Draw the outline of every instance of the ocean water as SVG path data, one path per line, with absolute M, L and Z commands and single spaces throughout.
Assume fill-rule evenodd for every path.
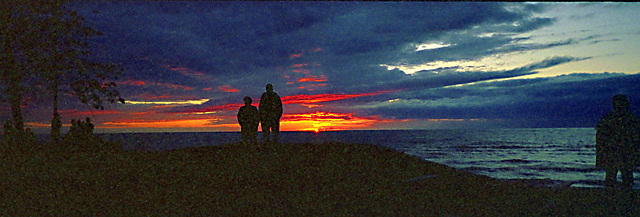
M 572 182 L 572 187 L 600 187 L 605 176 L 604 172 L 595 168 L 595 130 L 591 128 L 532 128 L 528 129 L 498 129 L 476 130 L 462 129 L 357 131 L 323 132 L 317 134 L 310 132 L 281 132 L 280 141 L 293 144 L 305 143 L 342 142 L 370 144 L 388 147 L 430 161 L 440 163 L 471 172 L 499 179 L 517 179 L 542 180 L 547 184 Z M 106 139 L 123 141 L 125 150 L 155 151 L 197 146 L 223 145 L 240 141 L 240 132 L 228 132 L 226 133 L 141 133 L 119 134 L 101 134 L 100 136 Z M 634 189 L 640 188 L 639 170 L 634 172 Z M 260 132 L 257 139 L 261 139 Z

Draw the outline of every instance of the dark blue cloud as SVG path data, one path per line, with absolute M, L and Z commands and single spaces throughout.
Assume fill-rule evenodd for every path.
M 518 10 L 506 11 L 504 3 L 445 3 L 431 2 L 411 3 L 313 2 L 161 2 L 155 3 L 139 2 L 78 3 L 82 13 L 101 30 L 106 34 L 101 41 L 111 45 L 111 51 L 125 61 L 146 58 L 150 61 L 180 63 L 207 73 L 229 76 L 256 72 L 288 64 L 290 55 L 304 50 L 322 47 L 324 55 L 333 58 L 349 58 L 358 63 L 367 59 L 375 60 L 375 64 L 394 62 L 399 59 L 389 56 L 407 44 L 432 39 L 451 31 L 469 29 L 477 25 L 488 25 L 517 22 L 522 25 L 499 30 L 503 32 L 519 32 L 528 31 L 550 23 L 548 19 L 530 18 L 532 11 L 537 11 L 540 6 L 524 5 Z M 489 44 L 493 47 L 510 41 L 500 40 L 493 43 L 475 43 L 475 45 Z M 335 73 L 350 73 L 343 70 Z M 101 13 L 92 14 L 94 9 Z
M 292 63 L 289 55 L 311 49 L 322 48 L 322 53 L 312 56 L 303 56 L 298 61 L 316 61 L 323 64 L 327 78 L 336 82 L 332 85 L 339 91 L 358 85 L 382 81 L 402 82 L 395 79 L 405 79 L 396 73 L 391 74 L 377 65 L 411 59 L 422 62 L 443 59 L 471 59 L 486 55 L 487 51 L 511 42 L 506 36 L 484 39 L 468 36 L 461 36 L 455 42 L 458 46 L 433 53 L 426 52 L 398 54 L 407 44 L 430 40 L 454 31 L 471 29 L 475 26 L 507 26 L 491 31 L 510 32 L 522 32 L 523 25 L 530 29 L 550 23 L 549 19 L 530 19 L 531 12 L 540 10 L 540 6 L 512 4 L 521 8 L 517 10 L 507 10 L 504 3 L 418 3 L 306 2 L 189 2 L 185 4 L 177 2 L 148 3 L 140 2 L 112 2 L 110 3 L 86 4 L 81 7 L 90 20 L 107 35 L 100 40 L 111 45 L 111 52 L 129 64 L 128 76 L 144 79 L 184 80 L 180 75 L 160 70 L 157 64 L 171 64 L 189 67 L 194 70 L 214 75 L 223 81 L 232 81 L 239 76 L 245 77 L 258 73 L 266 78 L 255 78 L 262 80 L 281 75 L 273 67 L 286 67 Z M 498 24 L 514 22 L 522 23 L 518 28 Z M 88 13 L 94 9 L 100 10 L 98 14 Z M 151 68 L 156 67 L 152 70 L 137 70 Z
M 610 74 L 573 74 L 550 78 L 522 79 L 482 83 L 455 88 L 436 88 L 429 90 L 430 94 L 424 94 L 408 92 L 398 94 L 397 97 L 407 99 L 409 103 L 390 104 L 376 108 L 369 112 L 374 113 L 385 114 L 399 118 L 451 118 L 468 119 L 477 118 L 510 120 L 509 126 L 530 127 L 593 127 L 600 117 L 612 109 L 610 97 L 621 92 L 629 97 L 633 113 L 640 114 L 640 86 L 636 85 L 640 82 L 640 75 Z

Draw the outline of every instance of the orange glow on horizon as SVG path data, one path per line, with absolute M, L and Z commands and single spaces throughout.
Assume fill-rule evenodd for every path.
M 174 130 L 182 128 L 193 130 L 238 131 L 240 127 L 233 112 L 237 111 L 244 103 L 233 103 L 228 104 L 198 107 L 190 107 L 180 108 L 176 110 L 162 111 L 148 110 L 122 114 L 124 119 L 116 120 L 106 120 L 102 123 L 96 123 L 96 128 L 111 129 L 127 129 L 140 128 L 159 129 L 158 131 Z M 286 110 L 280 121 L 280 130 L 285 131 L 305 131 L 312 132 L 369 129 L 382 123 L 396 123 L 404 120 L 385 119 L 375 116 L 358 116 L 354 113 L 339 113 L 328 111 L 315 111 L 299 113 L 289 113 L 294 111 Z M 297 104 L 311 109 L 324 106 L 319 103 L 365 96 L 372 96 L 390 92 L 397 92 L 397 90 L 379 91 L 367 93 L 351 94 L 331 94 L 297 95 L 281 97 L 283 105 Z M 156 102 L 153 108 L 166 108 Z M 253 106 L 259 107 L 259 100 L 254 100 Z M 110 113 L 122 113 L 117 110 Z M 218 113 L 225 116 L 215 115 Z
M 328 131 L 337 131 L 344 130 L 363 129 L 370 128 L 373 124 L 381 122 L 389 122 L 393 120 L 380 119 L 378 116 L 358 117 L 353 114 L 355 113 L 336 113 L 330 112 L 318 111 L 313 113 L 288 114 L 284 114 L 280 121 L 281 127 L 284 131 L 311 131 L 315 132 Z
M 51 124 L 49 123 L 30 122 L 25 122 L 24 125 L 28 128 L 42 128 L 51 127 Z
M 138 112 L 136 113 L 130 113 L 134 119 L 128 118 L 103 122 L 99 121 L 94 121 L 95 127 L 97 129 L 115 130 L 127 132 L 142 130 L 148 130 L 160 132 L 169 131 L 231 131 L 239 131 L 240 127 L 235 116 L 190 116 L 193 117 L 203 117 L 201 118 L 185 118 L 167 116 L 168 119 L 153 119 L 159 116 L 153 112 Z M 384 123 L 397 123 L 407 121 L 405 120 L 384 119 L 377 116 L 358 116 L 353 113 L 339 113 L 327 111 L 317 111 L 308 113 L 284 114 L 280 120 L 280 127 L 281 131 L 302 131 L 318 133 L 326 131 L 357 130 L 363 130 L 370 129 Z M 29 123 L 26 125 L 35 128 L 43 128 L 50 127 L 50 124 L 42 123 Z
M 319 111 L 311 113 L 284 114 L 280 121 L 281 131 L 308 131 L 312 132 L 333 131 L 360 129 L 366 129 L 372 127 L 374 124 L 384 122 L 394 122 L 397 120 L 392 120 L 382 119 L 376 116 L 359 117 L 352 113 L 339 113 Z M 196 119 L 170 120 L 121 120 L 105 122 L 101 124 L 97 124 L 95 128 L 101 128 L 116 129 L 120 128 L 124 129 L 133 128 L 154 128 L 158 129 L 175 128 L 213 128 L 238 131 L 240 127 L 233 116 L 221 116 L 216 118 Z

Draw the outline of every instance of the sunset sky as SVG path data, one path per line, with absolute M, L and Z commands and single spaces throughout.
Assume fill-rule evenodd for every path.
M 123 65 L 126 71 L 115 81 L 126 104 L 109 104 L 102 110 L 93 110 L 67 94 L 61 104 L 63 122 L 67 128 L 71 119 L 91 117 L 98 132 L 148 132 L 239 131 L 236 115 L 244 96 L 250 96 L 257 105 L 267 83 L 272 83 L 284 104 L 281 131 L 300 131 L 513 127 L 593 127 L 601 116 L 611 108 L 610 97 L 617 93 L 628 94 L 635 113 L 640 112 L 640 60 L 640 3 L 509 3 L 395 2 L 114 2 L 86 3 L 82 1 L 72 6 L 87 19 L 87 24 L 104 33 L 90 41 L 94 54 Z M 51 119 L 51 97 L 33 96 L 26 101 L 24 113 L 28 127 L 46 131 Z M 4 110 L 1 117 L 10 118 L 10 111 Z

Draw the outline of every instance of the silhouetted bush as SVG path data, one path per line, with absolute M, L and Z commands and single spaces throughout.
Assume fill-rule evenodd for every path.
M 5 122 L 3 130 L 3 138 L 0 152 L 7 154 L 23 154 L 41 151 L 43 147 L 38 144 L 35 137 L 34 133 L 28 128 L 24 129 L 26 130 L 15 129 L 11 120 Z
M 112 142 L 106 141 L 94 135 L 93 131 L 94 127 L 89 118 L 87 118 L 86 121 L 77 120 L 72 120 L 72 125 L 68 133 L 63 137 L 61 145 L 62 151 L 75 153 L 82 152 L 121 152 L 122 148 L 121 144 L 117 142 Z

